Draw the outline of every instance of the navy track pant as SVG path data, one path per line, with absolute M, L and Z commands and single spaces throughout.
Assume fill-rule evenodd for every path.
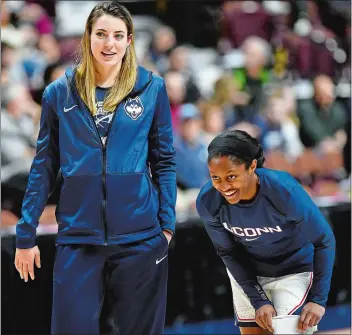
M 53 300 L 51 333 L 59 335 L 72 334 L 85 334 L 154 335 L 159 335 L 163 333 L 165 320 L 167 289 L 168 257 L 168 243 L 166 237 L 162 233 L 152 238 L 134 244 L 107 246 L 81 245 L 58 245 L 54 269 Z

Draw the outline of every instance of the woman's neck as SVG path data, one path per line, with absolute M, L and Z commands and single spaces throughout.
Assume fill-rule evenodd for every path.
M 253 200 L 256 196 L 258 192 L 259 188 L 259 183 L 260 185 L 259 178 L 254 172 L 251 182 L 251 184 L 249 187 L 247 192 L 245 196 L 242 200 L 249 201 Z
M 97 86 L 104 88 L 111 87 L 113 86 L 120 71 L 121 65 L 120 66 L 112 68 L 100 68 L 96 69 L 95 73 L 95 77 L 96 85 Z

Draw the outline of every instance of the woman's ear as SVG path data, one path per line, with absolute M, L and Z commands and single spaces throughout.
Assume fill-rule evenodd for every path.
M 249 168 L 249 174 L 253 174 L 257 166 L 257 160 L 255 159 L 253 160 L 252 161 L 252 162 Z
M 129 47 L 132 41 L 133 37 L 133 35 L 131 34 L 129 35 L 128 35 L 127 39 L 128 43 L 128 47 Z

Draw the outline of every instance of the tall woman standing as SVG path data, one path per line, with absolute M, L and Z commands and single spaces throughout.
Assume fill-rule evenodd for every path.
M 102 307 L 107 308 L 116 334 L 159 334 L 163 332 L 166 305 L 167 263 L 168 246 L 175 227 L 176 181 L 171 119 L 169 102 L 163 80 L 136 64 L 132 18 L 127 9 L 113 1 L 104 1 L 94 7 L 87 20 L 78 65 L 46 88 L 43 95 L 41 123 L 36 155 L 32 167 L 22 210 L 22 217 L 17 225 L 15 266 L 26 283 L 29 277 L 34 280 L 34 264 L 40 268 L 40 256 L 36 241 L 36 230 L 39 220 L 60 168 L 64 179 L 56 214 L 58 224 L 57 251 L 54 269 L 54 289 L 52 317 L 52 334 L 100 334 L 99 325 Z

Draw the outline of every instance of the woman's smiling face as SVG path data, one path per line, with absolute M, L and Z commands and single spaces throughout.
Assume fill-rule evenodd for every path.
M 122 60 L 125 55 L 127 49 L 131 42 L 132 35 L 128 36 L 126 23 L 121 19 L 108 15 L 100 16 L 93 25 L 90 39 L 91 43 L 91 50 L 95 60 L 96 65 L 103 68 L 110 67 L 114 67 L 121 64 Z
M 220 157 L 214 158 L 208 163 L 209 170 L 214 188 L 218 190 L 230 204 L 235 204 L 242 200 L 247 200 L 248 192 L 252 184 L 251 181 L 257 164 L 256 160 L 253 160 L 249 168 L 247 169 L 245 164 L 235 164 L 228 156 L 222 156 Z

